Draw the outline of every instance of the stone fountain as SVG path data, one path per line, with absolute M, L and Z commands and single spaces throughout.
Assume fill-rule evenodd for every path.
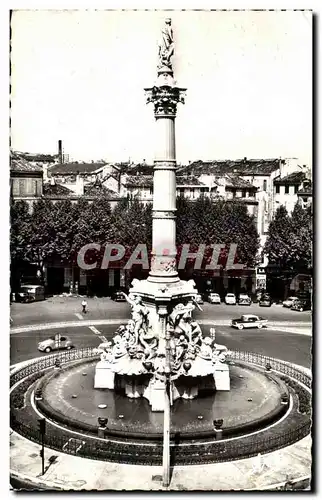
M 129 295 L 124 295 L 132 309 L 132 317 L 127 324 L 118 328 L 112 342 L 102 343 L 98 349 L 102 357 L 96 366 L 94 387 L 98 389 L 123 389 L 129 398 L 145 397 L 149 401 L 152 411 L 166 411 L 166 407 L 179 398 L 194 399 L 203 388 L 226 391 L 230 389 L 229 367 L 226 361 L 227 347 L 215 343 L 214 330 L 209 336 L 204 336 L 200 327 L 193 317 L 193 312 L 198 305 L 195 300 L 197 291 L 193 280 L 183 281 L 179 279 L 176 262 L 176 165 L 175 142 L 175 121 L 178 103 L 184 104 L 185 89 L 178 87 L 174 79 L 171 59 L 174 52 L 173 32 L 170 19 L 166 19 L 159 44 L 159 63 L 157 69 L 157 78 L 154 86 L 145 90 L 148 103 L 153 103 L 156 126 L 156 149 L 154 165 L 154 181 L 151 270 L 146 280 L 133 280 Z

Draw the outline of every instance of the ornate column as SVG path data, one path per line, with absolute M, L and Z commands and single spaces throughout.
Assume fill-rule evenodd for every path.
M 153 238 L 152 246 L 151 267 L 148 281 L 160 283 L 169 283 L 179 281 L 176 265 L 176 227 L 175 223 L 176 201 L 176 171 L 175 130 L 175 121 L 178 102 L 184 103 L 185 89 L 177 87 L 173 77 L 171 58 L 174 50 L 173 43 L 173 36 L 170 19 L 166 19 L 159 45 L 159 61 L 156 85 L 146 89 L 147 103 L 153 102 L 154 106 L 154 114 L 156 122 L 156 141 L 154 167 L 153 216 L 152 232 Z

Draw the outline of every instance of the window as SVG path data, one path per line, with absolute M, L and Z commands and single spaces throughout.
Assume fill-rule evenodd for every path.
M 279 194 L 280 192 L 280 185 L 276 185 L 276 194 Z
M 39 180 L 37 182 L 37 195 L 40 196 L 42 195 L 42 182 L 43 181 Z
M 19 179 L 19 192 L 20 196 L 26 194 L 26 188 L 25 179 Z
M 12 182 L 12 192 L 13 196 L 18 196 L 19 194 L 19 179 L 13 179 Z
M 191 188 L 190 191 L 192 197 L 194 197 L 195 191 L 195 189 L 193 188 Z
M 267 180 L 264 180 L 263 183 L 263 191 L 267 191 Z
M 289 194 L 289 185 L 285 185 L 285 194 Z
M 299 187 L 300 186 L 296 185 L 294 187 L 294 193 L 296 194 L 298 191 Z

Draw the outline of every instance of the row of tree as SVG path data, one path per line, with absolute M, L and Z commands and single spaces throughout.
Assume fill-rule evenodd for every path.
M 122 244 L 126 249 L 124 260 L 128 258 L 138 243 L 145 243 L 151 251 L 152 240 L 152 205 L 143 206 L 138 200 L 122 200 L 111 210 L 110 201 L 103 196 L 97 196 L 91 204 L 82 198 L 74 205 L 69 200 L 61 201 L 54 204 L 49 199 L 41 199 L 34 203 L 32 214 L 28 210 L 28 206 L 24 201 L 12 202 L 11 209 L 11 260 L 12 270 L 27 262 L 36 264 L 41 271 L 44 265 L 57 261 L 70 264 L 76 264 L 78 251 L 87 243 L 97 243 L 102 246 L 101 251 L 92 251 L 87 254 L 87 259 L 96 261 L 103 257 L 105 243 Z M 220 243 L 226 245 L 221 255 L 223 265 L 231 243 L 237 244 L 237 255 L 236 262 L 240 262 L 249 267 L 254 267 L 259 246 L 259 239 L 254 218 L 248 214 L 246 205 L 236 202 L 214 201 L 203 197 L 193 202 L 180 197 L 177 201 L 177 245 L 180 253 L 181 245 L 189 243 L 191 252 L 196 251 L 200 244 L 212 245 Z M 209 252 L 206 260 L 211 258 Z
M 264 249 L 264 253 L 267 254 L 270 264 L 276 267 L 280 274 L 287 272 L 292 275 L 295 275 L 302 272 L 309 272 L 312 268 L 313 222 L 312 206 L 310 206 L 306 209 L 302 208 L 298 202 L 290 215 L 284 206 L 280 206 L 277 210 L 269 228 L 267 240 Z

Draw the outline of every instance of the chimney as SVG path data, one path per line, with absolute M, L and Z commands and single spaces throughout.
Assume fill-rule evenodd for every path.
M 58 156 L 59 164 L 63 164 L 63 153 L 62 144 L 62 140 L 58 140 Z

